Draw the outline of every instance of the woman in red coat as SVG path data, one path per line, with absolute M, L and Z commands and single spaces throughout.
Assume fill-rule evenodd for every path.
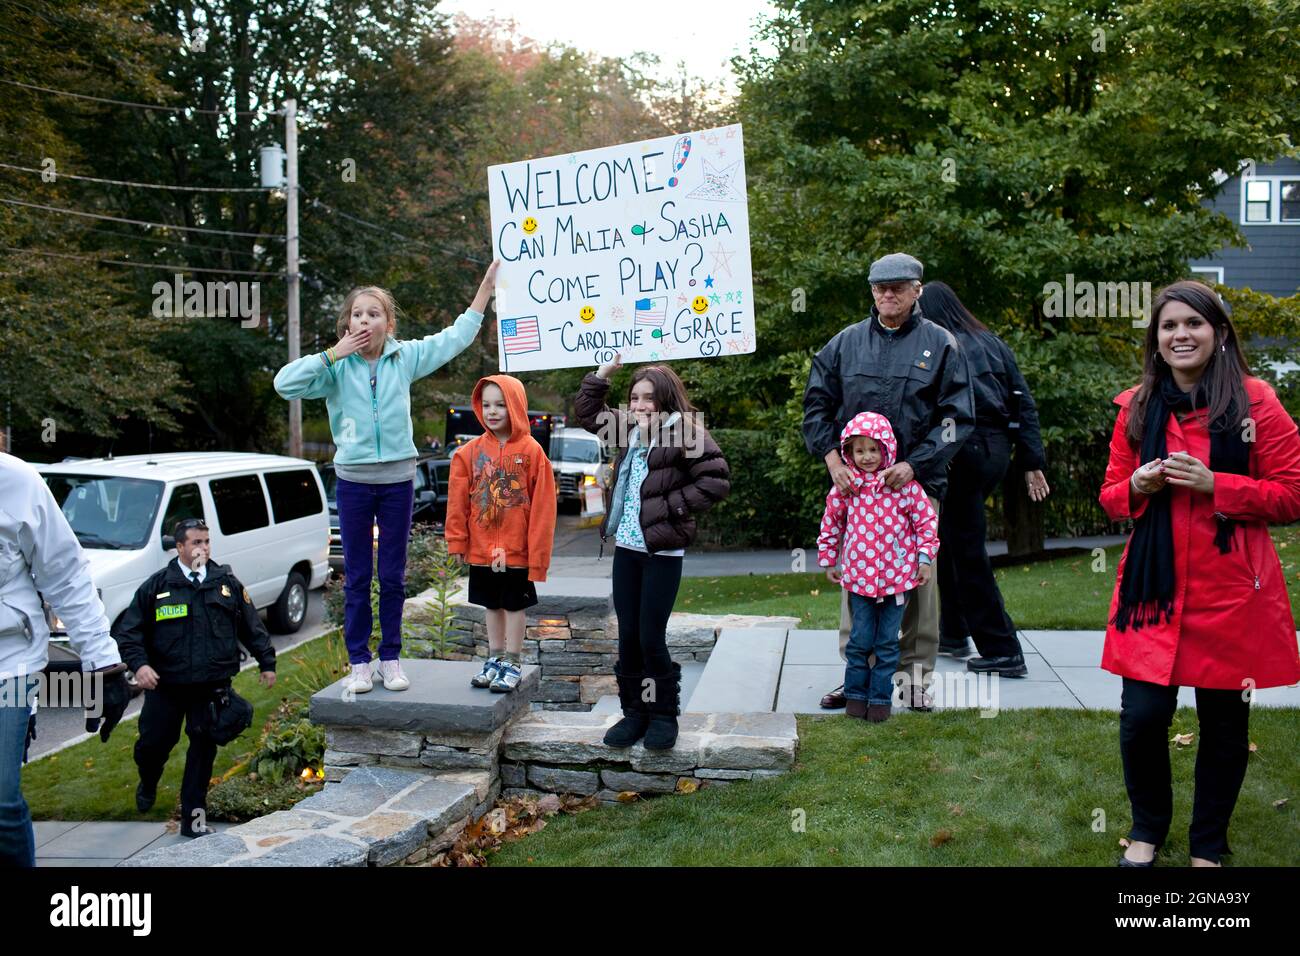
M 1300 652 L 1283 574 L 1267 525 L 1300 519 L 1300 435 L 1269 384 L 1251 376 L 1233 326 L 1216 293 L 1197 282 L 1183 280 L 1158 294 L 1147 334 L 1142 382 L 1114 399 L 1119 406 L 1100 503 L 1112 520 L 1134 519 L 1134 529 L 1119 566 L 1101 667 L 1123 677 L 1120 723 L 1121 756 L 1134 820 L 1121 866 L 1150 866 L 1172 823 L 1172 793 L 1168 740 L 1179 686 L 1194 686 L 1200 727 L 1189 848 L 1192 865 L 1217 865 L 1228 850 L 1227 829 L 1247 768 L 1249 707 L 1252 690 L 1300 682 Z

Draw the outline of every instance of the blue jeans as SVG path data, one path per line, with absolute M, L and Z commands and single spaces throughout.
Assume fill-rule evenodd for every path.
M 396 660 L 400 655 L 407 549 L 410 535 L 414 488 L 412 481 L 383 484 L 365 484 L 338 478 L 336 488 L 345 578 L 344 637 L 351 663 L 368 663 L 372 660 L 369 645 L 373 624 L 370 595 L 375 563 L 373 529 L 378 524 L 379 617 L 382 638 L 379 647 L 379 660 Z
M 900 658 L 899 630 L 905 607 L 897 603 L 895 595 L 887 595 L 882 603 L 849 591 L 848 595 L 852 619 L 849 641 L 845 653 L 847 663 L 844 684 L 845 699 L 866 700 L 869 704 L 890 705 L 892 698 L 893 680 Z M 873 651 L 876 656 L 875 667 L 868 666 L 868 657 Z
M 0 868 L 35 867 L 35 840 L 29 808 L 22 794 L 20 783 L 22 759 L 27 739 L 31 703 L 35 696 L 38 678 L 34 675 L 13 677 L 0 682 Z

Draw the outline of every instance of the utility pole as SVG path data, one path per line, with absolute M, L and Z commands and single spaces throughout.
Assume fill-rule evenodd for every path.
M 287 322 L 288 358 L 291 363 L 300 357 L 300 280 L 298 260 L 299 253 L 297 124 L 295 99 L 287 99 L 284 104 L 285 114 L 285 125 L 287 192 L 286 222 Z M 302 457 L 302 406 L 300 398 L 289 402 L 289 455 L 295 457 Z

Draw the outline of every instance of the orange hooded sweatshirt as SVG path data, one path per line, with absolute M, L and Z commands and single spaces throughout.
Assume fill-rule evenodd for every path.
M 486 432 L 455 451 L 451 464 L 445 535 L 448 551 L 471 565 L 493 566 L 495 554 L 502 553 L 507 567 L 527 568 L 529 581 L 545 582 L 551 556 L 556 515 L 556 492 L 551 463 L 530 430 L 525 389 L 520 380 L 508 375 L 491 375 L 478 380 L 472 396 L 472 407 Z M 487 384 L 497 384 L 505 397 L 511 433 L 503 446 L 483 421 L 482 392 Z

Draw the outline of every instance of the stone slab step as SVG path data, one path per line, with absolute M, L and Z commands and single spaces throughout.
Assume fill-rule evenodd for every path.
M 698 684 L 683 710 L 687 712 L 711 714 L 764 713 L 773 711 L 776 702 L 787 639 L 787 628 L 723 628 Z
M 317 724 L 421 732 L 431 735 L 489 733 L 504 725 L 519 711 L 527 709 L 529 699 L 540 681 L 540 668 L 535 665 L 524 665 L 520 684 L 512 693 L 500 694 L 470 686 L 470 679 L 482 669 L 480 662 L 406 659 L 402 663 L 411 685 L 406 691 L 388 691 L 377 681 L 372 691 L 358 695 L 345 695 L 346 677 L 313 695 L 310 704 L 310 719 Z
M 188 867 L 221 866 L 381 866 L 396 863 L 427 843 L 430 838 L 467 819 L 481 798 L 472 783 L 436 778 L 421 773 L 382 767 L 361 767 L 286 811 L 279 811 L 202 838 L 148 851 L 123 862 L 122 866 L 139 867 L 165 866 Z
M 785 771 L 792 767 L 799 739 L 794 714 L 748 713 L 683 714 L 679 719 L 679 736 L 675 747 L 669 751 L 646 751 L 640 742 L 631 748 L 611 748 L 602 743 L 605 730 L 618 719 L 616 715 L 578 712 L 538 711 L 522 717 L 508 728 L 503 739 L 503 760 L 518 763 L 538 763 L 571 766 L 601 762 L 627 764 L 637 772 L 688 773 L 698 770 Z

